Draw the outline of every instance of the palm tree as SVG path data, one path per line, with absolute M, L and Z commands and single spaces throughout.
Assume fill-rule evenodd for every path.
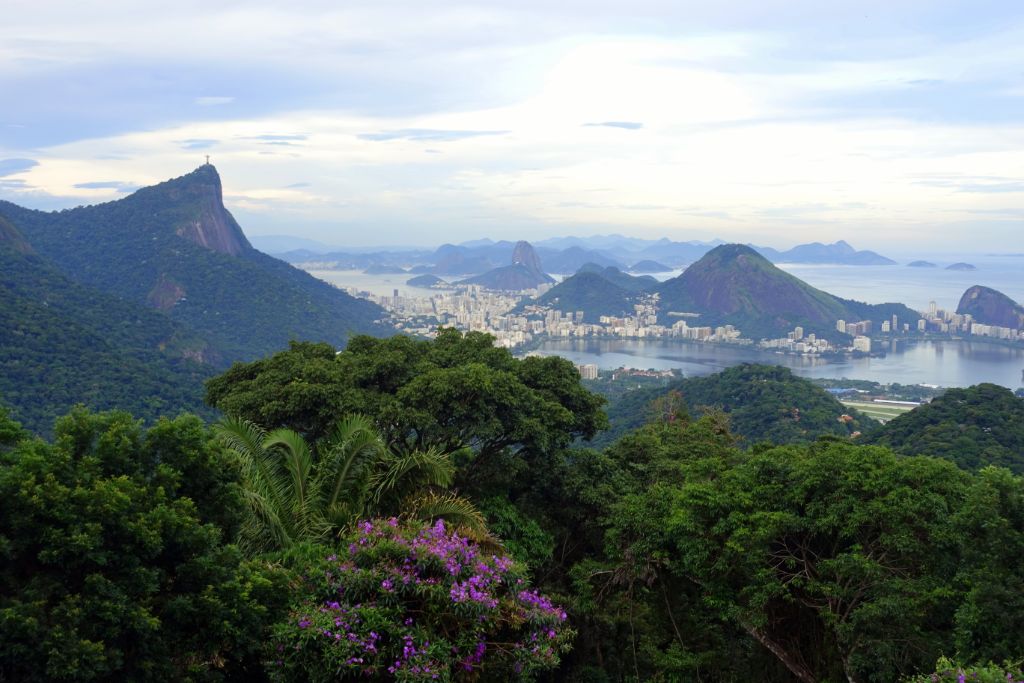
M 215 428 L 218 438 L 236 454 L 240 466 L 242 489 L 249 513 L 240 533 L 240 543 L 247 552 L 255 553 L 288 548 L 299 541 L 321 541 L 345 529 L 358 519 L 376 516 L 401 515 L 421 519 L 442 518 L 485 535 L 484 519 L 471 503 L 446 490 L 455 476 L 450 455 L 435 449 L 399 454 L 388 449 L 369 419 L 357 415 L 343 419 L 314 451 L 300 434 L 287 428 L 267 432 L 249 421 L 226 417 Z

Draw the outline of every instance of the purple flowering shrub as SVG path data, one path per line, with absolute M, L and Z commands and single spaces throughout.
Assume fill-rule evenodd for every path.
M 935 672 L 904 679 L 904 683 L 1024 683 L 1024 669 L 1020 663 L 1006 663 L 1002 665 L 997 665 L 990 663 L 983 665 L 964 665 L 944 657 L 937 662 Z
M 557 665 L 560 653 L 568 650 L 573 633 L 567 626 L 565 612 L 528 587 L 522 566 L 505 556 L 488 552 L 438 521 L 432 526 L 393 519 L 359 522 L 356 532 L 343 539 L 340 550 L 307 569 L 301 600 L 294 606 L 287 622 L 278 625 L 273 636 L 271 671 L 276 680 L 335 680 L 347 678 L 383 678 L 404 681 L 450 681 L 486 679 L 527 679 L 533 673 Z

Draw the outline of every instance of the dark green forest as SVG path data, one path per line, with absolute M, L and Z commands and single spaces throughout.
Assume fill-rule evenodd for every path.
M 638 428 L 674 403 L 688 414 L 697 417 L 706 413 L 720 411 L 728 417 L 731 431 L 747 446 L 763 441 L 778 444 L 809 442 L 825 436 L 848 437 L 856 432 L 863 432 L 878 425 L 875 421 L 842 404 L 826 391 L 808 380 L 798 377 L 785 367 L 742 364 L 711 375 L 678 380 L 665 387 L 646 387 L 620 394 L 607 408 L 611 428 L 598 437 L 597 444 L 607 444 Z
M 1008 389 L 992 384 L 981 384 L 970 388 L 950 389 L 930 402 L 894 419 L 868 435 L 867 442 L 885 446 L 904 455 L 930 455 L 946 458 L 966 469 L 977 470 L 989 465 L 1004 467 L 1018 474 L 1024 473 L 1024 401 Z
M 127 413 L 72 410 L 41 440 L 0 412 L 0 680 L 316 680 L 763 681 L 769 683 L 846 681 L 1021 680 L 1014 664 L 1024 655 L 1024 483 L 990 447 L 964 460 L 955 446 L 906 455 L 884 445 L 863 445 L 829 404 L 783 370 L 749 366 L 657 395 L 642 424 L 626 426 L 600 449 L 593 440 L 609 426 L 603 398 L 585 389 L 572 363 L 555 357 L 515 359 L 486 335 L 445 330 L 435 340 L 355 338 L 340 352 L 328 344 L 299 342 L 272 356 L 235 366 L 207 382 L 206 402 L 225 416 L 213 424 L 190 414 L 147 424 Z M 983 385 L 918 413 L 898 431 L 907 444 L 934 422 L 992 426 L 981 414 L 1020 410 Z M 992 432 L 994 440 L 1009 449 L 1009 432 Z
M 17 252 L 0 244 L 0 378 L 0 401 L 14 407 L 14 415 L 24 426 L 37 433 L 50 434 L 55 419 L 80 402 L 101 410 L 127 406 L 139 417 L 151 422 L 163 414 L 189 410 L 209 418 L 214 412 L 202 404 L 202 382 L 216 372 L 210 367 L 182 356 L 182 351 L 193 343 L 187 330 L 159 313 L 75 283 L 37 256 Z

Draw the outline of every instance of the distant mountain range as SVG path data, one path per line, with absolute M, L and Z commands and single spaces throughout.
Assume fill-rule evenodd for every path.
M 352 332 L 384 333 L 388 330 L 374 322 L 386 315 L 376 304 L 354 298 L 304 272 L 254 249 L 223 204 L 220 179 L 214 167 L 206 164 L 190 174 L 136 192 L 118 201 L 57 212 L 36 211 L 0 201 L 0 246 L 6 260 L 0 274 L 6 315 L 17 305 L 18 314 L 5 321 L 0 341 L 6 365 L 0 391 L 19 416 L 65 412 L 74 400 L 97 398 L 93 406 L 108 407 L 116 393 L 97 390 L 131 383 L 124 373 L 136 362 L 147 365 L 152 383 L 140 383 L 129 406 L 137 415 L 152 415 L 157 405 L 174 414 L 183 408 L 202 408 L 180 393 L 168 397 L 180 376 L 192 379 L 193 399 L 202 391 L 199 379 L 235 361 L 255 359 L 286 347 L 291 339 L 324 340 L 341 346 Z M 66 348 L 75 356 L 33 366 L 34 352 L 57 353 Z M 63 367 L 61 395 L 55 395 L 47 367 Z M 120 370 L 115 358 L 126 358 Z
M 577 272 L 584 264 L 590 263 L 638 272 L 665 272 L 696 262 L 713 248 L 725 243 L 720 240 L 711 242 L 659 240 L 647 240 L 611 235 L 587 238 L 571 237 L 546 239 L 533 245 L 549 273 L 569 274 Z M 430 273 L 443 276 L 476 275 L 507 264 L 515 247 L 514 242 L 482 239 L 456 245 L 446 243 L 433 251 L 392 249 L 373 252 L 339 251 L 316 252 L 306 248 L 280 253 L 281 258 L 291 263 L 327 263 L 342 269 L 363 269 L 374 267 L 398 266 L 411 269 L 413 273 Z M 784 251 L 762 246 L 749 245 L 771 261 L 778 263 L 858 265 L 892 265 L 896 262 L 873 251 L 858 251 L 843 240 L 831 244 L 813 243 L 800 245 Z

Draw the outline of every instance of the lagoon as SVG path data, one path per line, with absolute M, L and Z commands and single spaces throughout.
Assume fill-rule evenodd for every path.
M 989 381 L 1012 389 L 1023 386 L 1024 349 L 971 341 L 936 341 L 900 342 L 887 348 L 885 358 L 842 358 L 834 360 L 779 353 L 732 345 L 658 340 L 566 340 L 544 342 L 536 352 L 542 355 L 559 355 L 577 364 L 597 364 L 602 370 L 623 367 L 646 369 L 681 369 L 685 376 L 708 375 L 742 363 L 757 363 L 786 366 L 796 374 L 811 378 L 843 378 L 868 380 L 882 383 L 931 384 L 947 387 L 963 387 Z

